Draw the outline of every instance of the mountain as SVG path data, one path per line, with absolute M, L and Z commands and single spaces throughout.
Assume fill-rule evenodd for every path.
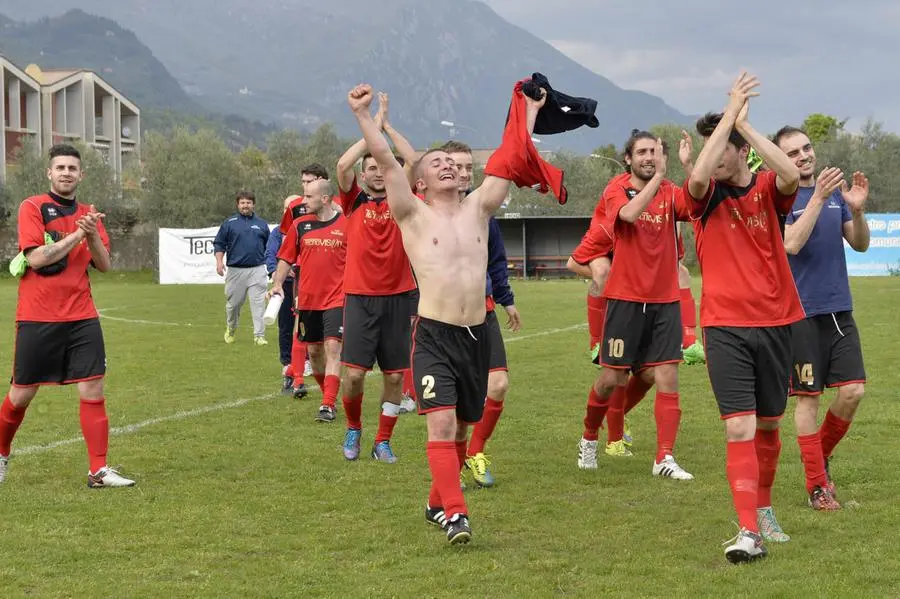
M 332 120 L 341 134 L 357 136 L 358 130 L 346 104 L 346 91 L 363 80 L 391 94 L 391 119 L 419 147 L 450 135 L 440 121 L 456 122 L 460 138 L 476 146 L 489 146 L 499 142 L 514 82 L 537 71 L 546 75 L 554 87 L 569 94 L 597 98 L 600 127 L 542 138 L 541 149 L 567 148 L 584 152 L 608 143 L 621 144 L 632 128 L 668 122 L 687 123 L 691 120 L 653 95 L 619 88 L 605 78 L 579 65 L 544 41 L 502 19 L 485 4 L 472 0 L 421 3 L 417 0 L 380 0 L 377 6 L 369 0 L 333 0 L 327 3 L 316 0 L 159 0 L 0 0 L 0 13 L 30 20 L 74 8 L 100 13 L 133 30 L 171 72 L 191 99 L 213 110 L 298 128 L 312 128 Z

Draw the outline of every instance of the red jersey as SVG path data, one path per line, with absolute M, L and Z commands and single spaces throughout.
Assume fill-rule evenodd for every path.
M 689 221 L 690 214 L 681 189 L 667 180 L 663 180 L 656 194 L 634 223 L 629 223 L 619 218 L 619 211 L 641 193 L 631 185 L 630 175 L 625 178 L 619 176 L 612 180 L 604 192 L 601 200 L 605 205 L 606 221 L 614 223 L 614 248 L 611 268 L 603 293 L 606 298 L 644 303 L 671 303 L 680 301 L 678 281 L 677 233 L 676 220 Z
M 796 194 L 784 195 L 777 190 L 775 172 L 766 171 L 754 174 L 748 187 L 734 187 L 711 180 L 707 194 L 702 198 L 691 198 L 685 182 L 685 197 L 689 198 L 695 233 L 697 254 L 703 280 L 700 313 L 700 326 L 766 327 L 787 325 L 805 317 L 783 245 L 784 217 L 791 209 Z
M 313 214 L 302 216 L 292 223 L 278 253 L 278 259 L 299 267 L 297 306 L 298 310 L 324 310 L 341 307 L 344 303 L 343 283 L 347 251 L 346 229 L 347 219 L 338 211 L 329 221 L 321 221 Z
M 304 199 L 302 196 L 292 201 L 284 212 L 279 228 L 282 235 L 286 235 L 293 221 L 307 214 L 306 206 L 303 204 Z
M 20 280 L 16 316 L 16 321 L 55 322 L 69 322 L 97 318 L 98 314 L 91 293 L 88 269 L 92 261 L 87 238 L 73 248 L 66 257 L 64 268 L 56 274 L 42 274 L 29 267 Z M 20 252 L 45 245 L 44 233 L 49 233 L 56 242 L 77 231 L 76 221 L 91 210 L 89 206 L 51 194 L 29 197 L 20 204 L 18 215 L 18 245 Z M 98 223 L 98 231 L 104 247 L 109 251 L 110 246 L 108 236 L 102 221 Z
M 347 228 L 348 242 L 344 287 L 344 293 L 372 296 L 392 295 L 412 291 L 416 286 L 411 267 L 403 245 L 399 227 L 392 217 L 388 202 L 383 198 L 372 198 L 361 190 L 355 178 L 348 193 L 341 191 L 339 197 L 341 207 L 348 220 Z

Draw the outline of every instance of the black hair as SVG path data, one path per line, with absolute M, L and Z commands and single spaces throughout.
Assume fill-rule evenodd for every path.
M 723 113 L 715 113 L 709 112 L 696 121 L 696 129 L 699 135 L 704 138 L 709 138 L 717 127 L 723 117 Z M 728 141 L 739 150 L 748 143 L 733 127 L 729 134 Z

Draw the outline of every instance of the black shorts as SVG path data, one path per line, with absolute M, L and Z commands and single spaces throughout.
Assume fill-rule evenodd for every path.
M 608 299 L 602 344 L 598 358 L 601 366 L 614 369 L 638 371 L 652 366 L 681 362 L 683 358 L 682 349 L 682 326 L 680 304 L 676 302 L 662 304 L 652 303 L 641 303 L 622 300 Z
M 420 294 L 419 290 L 415 289 L 409 293 L 410 303 L 410 318 L 412 319 L 416 317 L 418 310 L 418 306 Z
M 300 310 L 297 336 L 298 340 L 310 344 L 319 344 L 329 339 L 335 339 L 341 342 L 343 330 L 343 308 L 338 307 L 326 310 Z
M 502 335 L 498 317 L 495 311 L 491 310 L 486 313 L 485 324 L 487 332 L 487 340 L 489 347 L 489 371 L 507 371 L 507 359 L 504 341 Z
M 410 367 L 410 342 L 411 336 L 410 292 L 386 296 L 367 296 L 347 294 L 345 298 L 343 325 L 343 342 L 341 360 L 344 365 L 370 371 L 377 360 L 380 370 L 385 373 L 399 372 Z
M 865 383 L 866 377 L 859 334 L 851 311 L 812 316 L 791 325 L 793 353 L 793 368 L 791 374 L 790 395 L 820 395 L 826 387 L 835 387 L 855 383 Z
M 49 384 L 64 385 L 104 377 L 106 370 L 105 346 L 99 319 L 94 318 L 80 321 L 52 323 L 17 321 L 12 385 L 24 387 Z
M 487 390 L 490 354 L 489 337 L 485 324 L 469 327 L 453 325 L 417 316 L 413 328 L 413 338 L 411 362 L 419 413 L 424 414 L 438 410 L 455 409 L 457 418 L 469 424 L 478 422 L 482 417 Z
M 786 406 L 792 360 L 791 325 L 773 327 L 707 327 L 703 329 L 707 366 L 711 385 L 722 418 L 755 414 L 759 419 L 776 420 L 783 416 Z

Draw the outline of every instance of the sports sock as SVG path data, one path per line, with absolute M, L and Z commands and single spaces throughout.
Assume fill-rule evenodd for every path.
M 325 375 L 323 387 L 323 404 L 334 408 L 336 404 L 336 399 L 340 384 L 340 377 L 336 375 Z
M 665 393 L 657 390 L 655 400 L 654 411 L 657 429 L 657 446 L 656 463 L 660 462 L 668 455 L 672 455 L 680 423 L 681 413 L 678 393 Z
M 305 363 L 307 350 L 306 343 L 298 340 L 295 335 L 292 343 L 291 356 L 291 369 L 294 378 L 292 386 L 297 387 L 304 382 L 304 377 Z
M 696 303 L 690 288 L 684 288 L 680 290 L 680 304 L 682 317 L 683 331 L 683 348 L 688 348 L 696 342 Z
M 740 527 L 758 534 L 757 511 L 757 497 L 759 478 L 759 467 L 754 440 L 727 442 L 726 463 L 726 470 Z
M 459 463 L 459 467 L 460 473 L 465 466 L 467 445 L 466 439 L 461 441 L 456 441 L 455 443 L 457 458 Z
M 606 418 L 608 430 L 608 444 L 622 440 L 624 436 L 624 421 L 625 389 L 624 387 L 617 386 L 610 397 L 608 410 L 606 413 Z
M 361 413 L 363 394 L 361 394 L 354 396 L 350 396 L 344 393 L 342 400 L 347 421 L 348 428 L 362 430 L 361 417 Z
M 105 398 L 97 399 L 90 399 L 80 398 L 80 423 L 89 458 L 89 468 L 91 473 L 95 473 L 106 465 L 107 459 L 109 430 L 108 419 L 105 409 Z
M 13 405 L 7 394 L 0 408 L 0 455 L 8 457 L 11 451 L 11 443 L 16 433 L 24 418 L 27 408 L 18 408 Z
M 757 499 L 757 508 L 769 507 L 772 505 L 771 496 L 772 487 L 775 480 L 777 467 L 781 449 L 781 443 L 779 429 L 769 430 L 757 429 L 755 439 L 755 445 L 758 462 L 759 476 Z
M 609 397 L 604 398 L 597 394 L 592 386 L 587 403 L 586 414 L 584 421 L 584 428 L 583 439 L 590 441 L 594 441 L 598 440 L 598 433 L 600 426 L 609 407 Z
M 639 375 L 630 377 L 625 387 L 625 400 L 624 413 L 627 414 L 642 400 L 653 385 L 653 383 L 648 383 Z
M 502 413 L 504 405 L 503 401 L 497 401 L 492 398 L 488 397 L 485 402 L 482 419 L 475 426 L 471 438 L 468 451 L 468 455 L 473 455 L 483 452 L 486 441 L 489 440 Z
M 841 419 L 837 416 L 829 409 L 819 430 L 821 440 L 823 457 L 827 459 L 831 456 L 835 448 L 845 435 L 852 422 Z
M 588 293 L 587 300 L 588 323 L 590 340 L 590 349 L 593 350 L 594 346 L 602 339 L 606 310 L 606 298 L 593 296 Z
M 457 455 L 456 445 L 455 441 L 428 441 L 426 446 L 428 460 L 434 486 L 440 498 L 441 505 L 448 519 L 457 514 L 466 514 L 467 510 L 465 500 L 459 482 L 459 459 Z
M 404 396 L 415 399 L 416 395 L 414 386 L 413 382 L 412 373 L 411 369 L 403 369 L 403 383 L 402 392 Z
M 816 487 L 824 488 L 827 484 L 827 475 L 825 469 L 825 464 L 819 431 L 808 435 L 802 435 L 797 438 L 800 449 L 801 459 L 803 463 L 805 472 L 807 492 L 811 494 Z
M 432 508 L 439 507 L 443 507 L 441 497 L 436 484 L 433 481 L 429 493 L 428 506 Z
M 318 373 L 314 371 L 313 376 L 317 383 L 324 397 L 325 389 L 325 376 L 324 372 Z
M 375 443 L 391 440 L 394 427 L 399 417 L 399 405 L 386 402 L 382 403 L 382 412 L 379 417 L 379 425 L 375 440 Z

